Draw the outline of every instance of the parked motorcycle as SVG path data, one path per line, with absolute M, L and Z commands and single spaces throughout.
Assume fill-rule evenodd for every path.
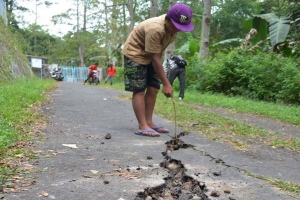
M 98 85 L 100 82 L 98 72 L 97 70 L 93 70 L 93 74 L 92 77 L 90 77 L 88 81 L 90 85 L 93 83 L 96 85 Z
M 56 68 L 55 67 L 51 73 L 51 77 L 56 80 L 59 81 L 63 81 L 64 77 L 63 75 L 60 67 Z

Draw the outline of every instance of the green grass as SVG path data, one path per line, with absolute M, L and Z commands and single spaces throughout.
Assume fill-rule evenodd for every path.
M 20 154 L 20 143 L 25 144 L 31 137 L 31 131 L 35 124 L 40 123 L 41 117 L 34 109 L 40 105 L 40 103 L 47 101 L 45 93 L 53 88 L 56 83 L 52 80 L 42 80 L 35 77 L 24 79 L 16 79 L 12 82 L 2 81 L 0 83 L 0 108 L 1 112 L 0 119 L 0 160 L 12 158 L 16 155 Z M 3 184 L 4 177 L 8 176 L 13 173 L 15 169 L 10 167 L 4 162 L 0 162 L 0 177 L 1 175 L 0 184 Z
M 295 151 L 300 151 L 300 142 L 298 138 L 281 139 L 279 134 L 273 134 L 270 132 L 242 122 L 228 118 L 212 112 L 196 109 L 194 105 L 209 107 L 219 107 L 228 109 L 233 113 L 248 113 L 266 117 L 284 122 L 300 125 L 300 107 L 294 106 L 256 101 L 249 100 L 238 97 L 227 97 L 223 95 L 202 94 L 194 91 L 186 91 L 185 97 L 184 101 L 177 101 L 178 92 L 175 91 L 174 96 L 176 115 L 176 120 L 177 124 L 182 130 L 189 131 L 196 131 L 210 139 L 215 140 L 221 140 L 232 143 L 235 148 L 242 149 L 248 148 L 244 140 L 250 139 L 252 140 L 261 141 L 269 146 L 282 147 Z M 172 100 L 167 99 L 160 91 L 158 97 L 155 109 L 156 113 L 174 122 L 175 122 L 175 115 Z M 123 83 L 117 83 L 113 85 L 113 87 L 120 90 L 124 90 L 124 86 Z M 189 126 L 193 123 L 199 123 L 199 125 L 194 127 Z M 130 92 L 127 97 L 130 98 Z
M 220 107 L 228 109 L 232 112 L 254 114 L 267 117 L 271 119 L 275 119 L 300 126 L 300 106 L 280 104 L 258 101 L 251 100 L 239 97 L 229 97 L 224 95 L 218 94 L 211 94 L 205 93 L 205 94 L 194 91 L 185 91 L 185 97 L 184 102 L 203 106 L 214 107 Z M 112 86 L 117 89 L 124 90 L 124 85 L 122 82 L 118 82 Z M 175 91 L 174 95 L 175 99 L 178 95 L 178 91 Z
M 264 180 L 277 187 L 285 191 L 292 192 L 293 194 L 300 195 L 300 185 L 291 182 L 279 180 L 270 178 L 255 174 L 249 173 L 245 173 L 249 176 L 251 176 L 259 179 Z M 296 198 L 296 199 L 300 199 L 298 197 L 294 196 L 292 196 Z
M 244 98 L 238 97 L 228 97 L 223 95 L 217 94 L 203 94 L 191 91 L 187 91 L 185 100 L 186 102 L 193 103 L 205 106 L 217 107 L 221 107 L 229 109 L 236 112 L 255 114 L 262 116 L 268 117 L 272 119 L 276 119 L 285 122 L 291 123 L 296 125 L 300 125 L 300 106 L 292 106 L 281 104 L 249 100 Z

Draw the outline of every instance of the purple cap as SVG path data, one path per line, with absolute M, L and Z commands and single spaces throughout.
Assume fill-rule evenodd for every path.
M 191 21 L 192 15 L 192 11 L 190 7 L 184 4 L 176 4 L 170 8 L 167 14 L 171 20 L 173 24 L 178 30 L 183 31 L 192 31 L 194 30 L 194 26 Z

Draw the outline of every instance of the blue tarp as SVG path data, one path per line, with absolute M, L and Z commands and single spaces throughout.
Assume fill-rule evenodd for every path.
M 88 71 L 88 67 L 80 67 L 64 66 L 60 66 L 62 70 L 62 72 L 64 76 L 64 81 L 69 82 L 83 82 L 87 77 Z M 101 82 L 103 76 L 102 75 L 102 68 L 98 68 L 99 72 L 99 78 Z

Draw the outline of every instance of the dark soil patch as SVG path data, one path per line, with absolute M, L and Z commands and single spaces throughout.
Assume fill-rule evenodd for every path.
M 162 153 L 164 156 L 164 161 L 160 163 L 160 167 L 164 168 L 168 171 L 168 176 L 164 178 L 164 183 L 158 186 L 147 188 L 143 192 L 139 192 L 135 200 L 156 199 L 168 200 L 177 199 L 191 199 L 195 198 L 203 200 L 209 200 L 208 196 L 204 193 L 208 192 L 208 191 L 204 182 L 200 182 L 194 179 L 193 177 L 189 176 L 185 173 L 187 170 L 184 165 L 180 160 L 173 159 L 167 154 L 170 152 L 182 149 L 183 148 L 185 149 L 194 146 L 184 143 L 181 139 L 176 138 L 166 142 L 166 151 Z M 215 195 L 217 198 L 218 196 L 216 193 Z

